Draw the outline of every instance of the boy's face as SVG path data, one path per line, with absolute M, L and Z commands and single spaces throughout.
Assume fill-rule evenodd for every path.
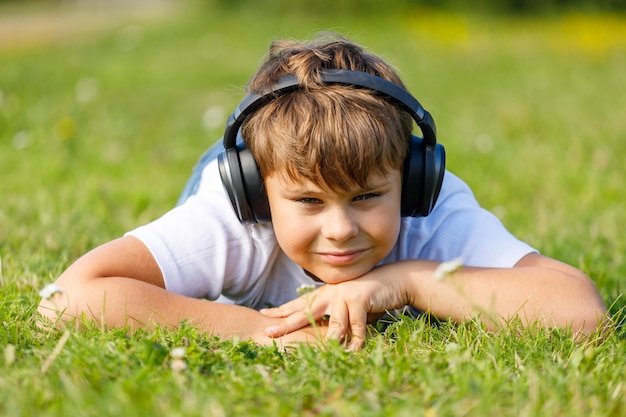
M 356 278 L 370 271 L 390 252 L 399 235 L 402 180 L 400 170 L 393 170 L 385 176 L 372 176 L 366 188 L 356 188 L 339 192 L 325 190 L 308 180 L 294 182 L 276 172 L 264 178 L 271 211 L 273 227 L 279 244 L 287 256 L 307 271 L 326 283 L 338 283 Z

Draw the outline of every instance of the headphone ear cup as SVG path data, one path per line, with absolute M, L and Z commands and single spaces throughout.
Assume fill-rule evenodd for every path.
M 252 213 L 250 212 L 244 188 L 239 161 L 238 153 L 236 149 L 227 149 L 218 155 L 218 166 L 221 179 L 235 213 L 240 221 L 248 223 L 253 219 Z
M 247 148 L 243 147 L 238 151 L 244 190 L 248 204 L 248 208 L 254 220 L 247 223 L 257 222 L 255 223 L 262 223 L 271 222 L 271 216 L 270 209 L 264 182 L 257 164 L 251 152 Z
M 427 216 L 433 209 L 439 194 L 442 185 L 445 168 L 445 151 L 442 145 L 426 146 L 422 138 L 412 135 L 410 140 L 409 151 L 404 166 L 401 205 L 401 216 L 406 217 L 416 217 Z
M 218 156 L 218 165 L 221 178 L 234 210 L 240 222 L 250 224 L 271 221 L 270 209 L 263 181 L 256 163 L 249 150 L 243 144 L 239 144 L 233 149 L 227 149 Z
M 412 135 L 409 144 L 409 149 L 404 163 L 403 172 L 403 177 L 401 203 L 401 217 L 417 217 L 421 214 L 419 213 L 422 203 L 423 180 L 425 169 L 425 160 L 423 140 L 416 136 Z
M 443 145 L 438 142 L 433 150 L 434 162 L 432 190 L 430 194 L 430 199 L 428 203 L 428 214 L 433 210 L 438 199 L 443 183 L 445 172 L 446 160 L 445 153 L 445 149 Z

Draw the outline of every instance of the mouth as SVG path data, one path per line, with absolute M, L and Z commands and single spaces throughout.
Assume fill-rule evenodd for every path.
M 323 260 L 329 264 L 337 266 L 346 265 L 351 264 L 364 254 L 368 250 L 364 249 L 355 249 L 357 250 L 339 251 L 318 252 L 318 254 Z

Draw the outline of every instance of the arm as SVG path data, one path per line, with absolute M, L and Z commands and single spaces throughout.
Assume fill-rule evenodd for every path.
M 283 318 L 283 322 L 266 330 L 269 336 L 276 336 L 299 327 L 303 322 L 307 312 L 317 318 L 324 314 L 330 314 L 328 336 L 342 339 L 352 337 L 351 346 L 358 348 L 365 338 L 367 315 L 409 305 L 424 311 L 429 311 L 436 316 L 461 322 L 480 315 L 489 329 L 495 329 L 515 317 L 519 317 L 524 325 L 535 323 L 548 327 L 570 327 L 575 334 L 584 335 L 594 332 L 606 314 L 606 308 L 591 280 L 577 269 L 554 260 L 537 254 L 529 254 L 523 258 L 512 268 L 464 268 L 440 280 L 435 279 L 434 272 L 439 263 L 417 260 L 384 265 L 355 280 L 322 287 L 309 295 L 299 298 L 276 309 L 264 311 L 268 316 Z
M 591 280 L 577 269 L 549 258 L 534 253 L 525 256 L 513 268 L 507 269 L 473 268 L 463 268 L 459 272 L 441 280 L 429 279 L 429 273 L 413 273 L 410 281 L 412 285 L 423 285 L 422 291 L 411 291 L 410 300 L 412 305 L 419 305 L 436 315 L 462 321 L 479 314 L 484 318 L 489 329 L 495 329 L 515 317 L 519 317 L 524 325 L 536 323 L 546 327 L 570 327 L 575 334 L 589 334 L 596 331 L 606 312 L 606 308 Z
M 238 337 L 246 339 L 250 338 L 262 344 L 273 343 L 263 332 L 264 328 L 279 321 L 263 315 L 252 309 L 186 297 L 165 290 L 161 271 L 148 249 L 135 237 L 124 237 L 103 245 L 86 254 L 67 269 L 55 283 L 64 291 L 56 294 L 50 299 L 42 299 L 38 311 L 54 323 L 59 319 L 67 321 L 85 314 L 88 318 L 109 326 L 117 327 L 128 326 L 132 328 L 158 326 L 177 326 L 181 321 L 186 320 L 204 330 L 227 338 Z M 307 327 L 280 341 L 284 343 L 315 340 L 317 329 Z

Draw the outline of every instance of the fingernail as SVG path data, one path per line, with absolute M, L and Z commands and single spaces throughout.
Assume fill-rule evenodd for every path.
M 270 335 L 271 336 L 278 334 L 279 334 L 280 329 L 279 326 L 271 326 L 266 328 L 266 334 Z
M 361 349 L 361 345 L 359 344 L 354 344 L 352 343 L 348 345 L 347 350 L 349 352 L 359 351 Z

